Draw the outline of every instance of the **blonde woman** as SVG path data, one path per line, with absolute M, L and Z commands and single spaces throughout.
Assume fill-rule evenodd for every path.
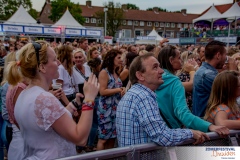
M 48 91 L 53 79 L 57 79 L 59 75 L 58 70 L 57 58 L 54 51 L 46 41 L 38 41 L 25 45 L 19 52 L 19 62 L 11 62 L 8 67 L 9 67 L 8 81 L 10 85 L 15 85 L 22 80 L 19 72 L 19 68 L 22 75 L 30 80 L 28 87 L 20 94 L 16 102 L 14 112 L 15 118 L 20 128 L 21 133 L 24 140 L 24 147 L 25 155 L 23 159 L 54 159 L 76 155 L 75 144 L 85 146 L 92 123 L 93 107 L 93 102 L 98 92 L 99 85 L 95 76 L 91 75 L 87 83 L 86 81 L 84 87 L 85 98 L 82 107 L 82 116 L 77 124 L 72 120 L 72 115 L 76 110 L 80 108 L 80 94 L 77 94 L 76 98 L 65 107 L 50 93 Z
M 91 59 L 98 58 L 99 57 L 99 53 L 96 47 L 92 47 L 89 51 L 87 55 L 87 61 L 90 61 Z
M 218 125 L 222 125 L 227 127 L 230 129 L 240 129 L 240 110 L 236 102 L 236 98 L 240 95 L 240 80 L 239 76 L 240 76 L 239 72 L 233 71 L 224 71 L 220 73 L 219 73 L 215 79 L 213 83 L 211 92 L 210 97 L 208 101 L 206 112 L 204 119 L 205 119 L 214 124 Z

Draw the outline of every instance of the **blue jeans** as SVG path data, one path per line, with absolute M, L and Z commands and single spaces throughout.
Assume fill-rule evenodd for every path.
M 3 123 L 1 133 L 1 138 L 7 150 L 8 150 L 9 146 L 11 140 L 12 132 L 11 132 L 7 129 L 11 128 L 11 125 L 8 121 L 4 120 Z
M 93 121 L 91 130 L 89 135 L 88 140 L 87 146 L 93 147 L 94 145 L 95 140 L 97 133 L 98 125 L 98 121 L 97 110 L 99 103 L 99 99 L 98 95 L 95 99 L 95 104 L 93 114 Z
M 0 138 L 0 159 L 3 160 L 4 158 L 4 144 L 2 138 Z M 0 113 L 0 131 L 2 131 L 2 128 L 4 120 L 3 119 L 1 115 L 1 111 Z

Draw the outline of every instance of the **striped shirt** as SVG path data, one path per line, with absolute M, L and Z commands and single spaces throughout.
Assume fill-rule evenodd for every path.
M 166 124 L 160 115 L 155 93 L 151 90 L 143 85 L 139 84 L 134 84 L 122 98 L 119 103 L 117 108 L 116 119 L 116 123 L 118 143 L 119 147 L 121 147 L 138 144 L 146 143 L 150 142 L 154 142 L 162 146 L 172 146 L 185 140 L 193 137 L 192 132 L 188 129 L 172 129 L 168 128 Z
M 216 109 L 212 111 L 210 115 L 207 120 L 208 121 L 212 123 L 213 125 L 214 123 L 214 121 L 215 117 L 219 111 L 223 111 L 226 112 L 229 120 L 240 120 L 240 113 L 236 114 L 233 113 L 229 107 L 223 104 L 222 105 L 218 105 Z

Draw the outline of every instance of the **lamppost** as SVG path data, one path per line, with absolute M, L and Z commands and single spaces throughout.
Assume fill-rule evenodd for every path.
M 229 47 L 229 43 L 230 35 L 231 23 L 236 19 L 232 18 L 228 18 L 225 20 L 229 23 L 228 30 L 228 35 L 227 46 L 227 50 Z
M 107 34 L 107 14 L 108 8 L 104 8 L 105 18 L 104 32 L 105 37 Z

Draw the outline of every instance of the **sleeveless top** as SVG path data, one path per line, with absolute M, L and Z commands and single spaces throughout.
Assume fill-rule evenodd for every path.
M 236 114 L 233 113 L 229 107 L 223 104 L 219 105 L 218 105 L 216 109 L 213 111 L 211 113 L 207 120 L 208 121 L 214 124 L 214 121 L 215 117 L 219 111 L 223 111 L 226 112 L 229 120 L 240 120 L 240 113 Z

